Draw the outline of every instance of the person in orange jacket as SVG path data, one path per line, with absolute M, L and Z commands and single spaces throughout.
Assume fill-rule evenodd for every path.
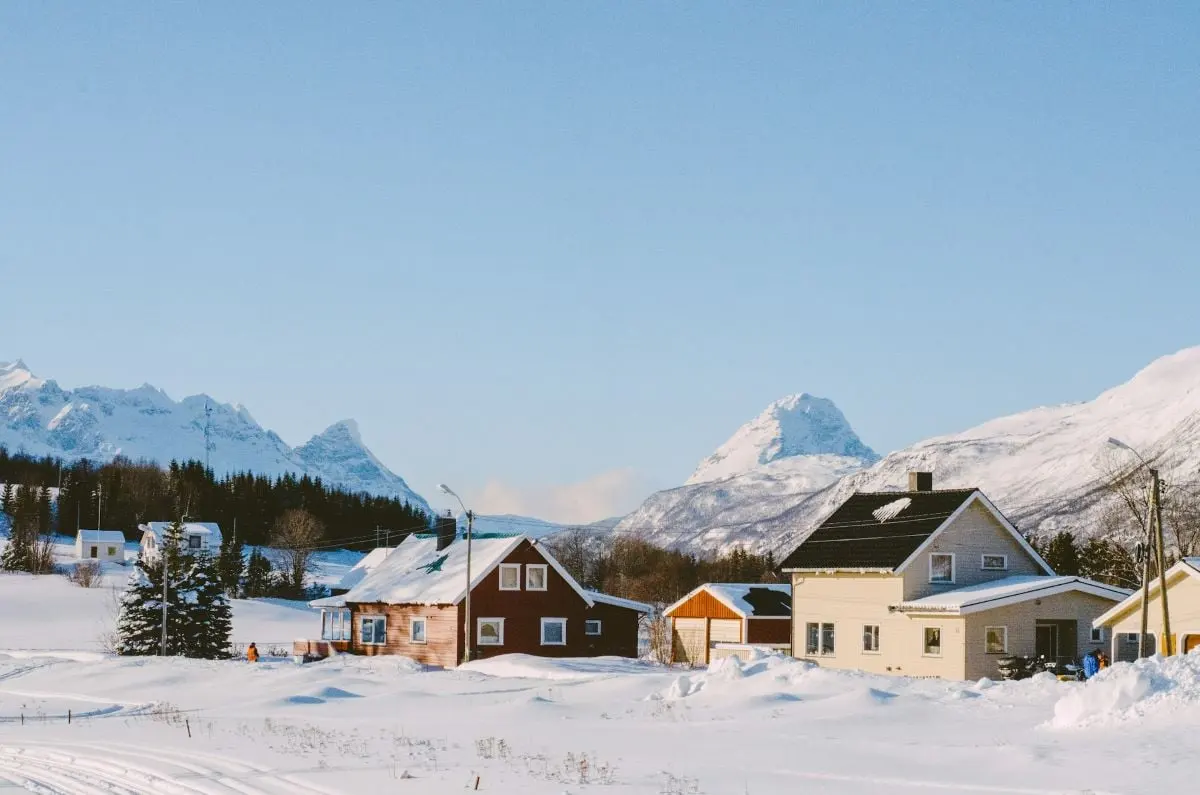
M 246 657 L 249 662 L 257 662 L 259 659 L 259 653 L 255 644 L 252 641 L 247 649 Z

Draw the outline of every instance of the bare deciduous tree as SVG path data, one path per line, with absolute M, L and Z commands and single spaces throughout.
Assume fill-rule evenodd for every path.
M 324 534 L 324 525 L 315 517 L 303 509 L 292 509 L 283 513 L 275 523 L 271 538 L 276 564 L 280 571 L 284 586 L 296 596 L 303 594 L 305 580 L 312 567 L 313 556 Z

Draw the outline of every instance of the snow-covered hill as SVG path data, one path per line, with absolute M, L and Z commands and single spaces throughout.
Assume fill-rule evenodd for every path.
M 1200 350 L 1199 346 L 1157 360 L 1129 381 L 1088 402 L 1041 408 L 994 420 L 957 434 L 930 439 L 891 454 L 867 468 L 850 473 L 818 490 L 771 464 L 719 481 L 656 493 L 616 529 L 687 550 L 714 551 L 737 544 L 756 550 L 789 551 L 825 516 L 856 490 L 903 489 L 908 470 L 932 470 L 937 488 L 980 487 L 1022 530 L 1069 530 L 1085 536 L 1093 532 L 1109 498 L 1101 484 L 1107 474 L 1132 456 L 1106 444 L 1109 436 L 1120 439 L 1157 461 L 1166 482 L 1195 482 L 1200 479 Z
M 86 387 L 65 391 L 55 381 L 37 378 L 21 360 L 12 363 L 0 363 L 0 443 L 13 452 L 108 461 L 117 455 L 160 462 L 205 458 L 205 424 L 209 424 L 209 461 L 217 474 L 244 471 L 273 475 L 289 472 L 320 477 L 330 485 L 404 499 L 428 512 L 428 504 L 366 448 L 353 421 L 341 421 L 294 450 L 277 435 L 259 425 L 243 406 L 220 403 L 203 394 L 174 401 L 166 393 L 147 384 L 132 390 Z

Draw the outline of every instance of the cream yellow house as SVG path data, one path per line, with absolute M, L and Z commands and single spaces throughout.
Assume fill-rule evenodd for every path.
M 1173 650 L 1184 653 L 1200 648 L 1200 558 L 1185 558 L 1166 571 L 1167 597 Z M 1095 620 L 1094 627 L 1110 638 L 1112 659 L 1118 661 L 1130 661 L 1138 658 L 1142 595 L 1138 590 Z M 1163 630 L 1159 582 L 1155 578 L 1151 583 L 1148 602 L 1148 647 L 1157 652 L 1163 651 L 1161 636 Z
M 979 489 L 934 490 L 930 473 L 910 473 L 908 491 L 855 493 L 807 537 L 782 563 L 793 585 L 793 655 L 814 660 L 824 666 L 904 675 L 967 679 L 998 676 L 997 661 L 1009 655 L 1037 655 L 1058 659 L 1075 659 L 1104 640 L 1093 631 L 1092 622 L 1128 595 L 1128 591 L 1078 577 L 1058 576 Z

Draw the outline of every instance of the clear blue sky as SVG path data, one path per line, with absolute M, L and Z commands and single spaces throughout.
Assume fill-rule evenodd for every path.
M 1200 8 L 1196 4 L 562 3 L 13 3 L 0 6 L 0 359 L 23 357 L 35 371 L 69 386 L 157 384 L 176 397 L 201 391 L 245 406 L 294 445 L 342 417 L 356 417 L 376 453 L 428 497 L 441 479 L 484 506 L 562 514 L 571 495 L 594 500 L 575 514 L 625 509 L 649 488 L 680 483 L 699 460 L 775 397 L 802 390 L 833 398 L 867 442 L 883 452 L 1033 405 L 1090 398 L 1159 356 L 1199 342 Z

